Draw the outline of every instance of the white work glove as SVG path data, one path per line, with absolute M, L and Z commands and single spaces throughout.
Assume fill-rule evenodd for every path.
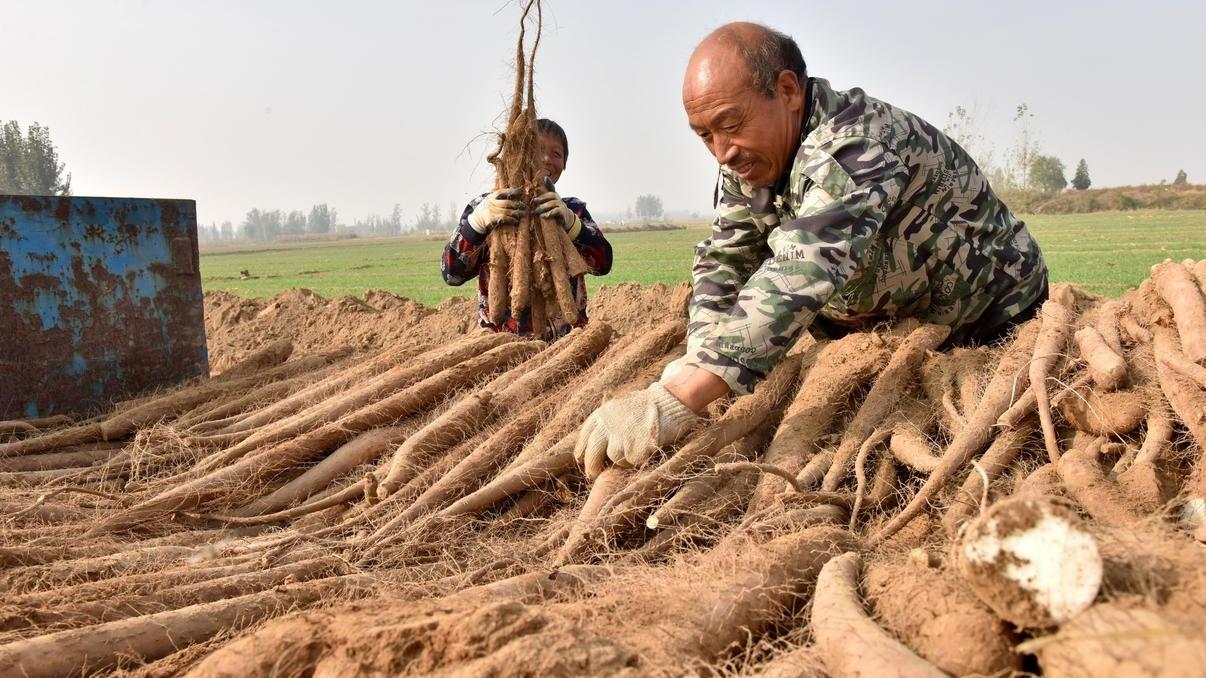
M 576 238 L 582 227 L 581 219 L 564 203 L 561 197 L 555 190 L 554 184 L 550 178 L 546 177 L 545 182 L 546 192 L 536 197 L 532 202 L 533 213 L 542 218 L 555 219 L 572 238 Z
M 468 217 L 468 222 L 477 233 L 484 235 L 497 226 L 507 224 L 517 224 L 522 217 L 529 211 L 521 199 L 521 191 L 517 189 L 501 189 L 490 193 L 481 200 Z
M 575 449 L 575 459 L 584 469 L 588 478 L 593 481 L 604 469 L 608 459 L 619 468 L 632 468 L 644 464 L 659 449 L 678 440 L 694 426 L 699 417 L 673 395 L 660 383 L 654 383 L 646 389 L 607 401 L 588 417 L 580 431 Z

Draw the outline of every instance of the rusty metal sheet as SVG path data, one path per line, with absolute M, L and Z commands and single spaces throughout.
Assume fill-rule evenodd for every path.
M 198 258 L 195 202 L 187 200 L 21 196 L 0 195 L 0 419 L 90 411 L 156 387 L 168 386 L 208 372 Z

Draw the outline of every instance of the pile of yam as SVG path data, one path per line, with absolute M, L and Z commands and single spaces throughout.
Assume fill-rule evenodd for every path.
M 1058 284 L 1038 315 L 998 346 L 944 348 L 947 329 L 910 320 L 834 339 L 805 337 L 753 390 L 710 407 L 695 430 L 640 469 L 607 469 L 591 484 L 574 461 L 573 446 L 582 421 L 605 399 L 647 386 L 684 348 L 686 318 L 667 316 L 628 336 L 597 320 L 551 343 L 480 331 L 439 346 L 418 342 L 369 353 L 292 354 L 289 342 L 272 343 L 216 377 L 125 403 L 92 418 L 0 422 L 0 676 L 70 676 L 117 671 L 146 676 L 395 675 L 1000 675 L 1199 675 L 1206 655 L 1206 264 L 1166 261 L 1138 288 L 1113 301 Z

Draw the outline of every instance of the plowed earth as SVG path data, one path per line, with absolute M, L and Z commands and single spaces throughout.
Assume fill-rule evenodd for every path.
M 1206 402 L 1204 261 L 1161 263 L 1142 287 L 1112 301 L 1058 285 L 1041 313 L 1001 346 L 940 350 L 947 329 L 906 321 L 835 339 L 802 342 L 749 394 L 713 405 L 692 433 L 639 469 L 608 468 L 590 483 L 572 453 L 582 421 L 606 399 L 644 388 L 684 351 L 688 289 L 621 285 L 593 295 L 588 326 L 550 344 L 477 331 L 475 304 L 455 299 L 433 309 L 384 293 L 328 301 L 301 289 L 261 302 L 212 293 L 205 298 L 213 377 L 82 420 L 0 422 L 0 676 L 72 676 L 102 673 L 148 676 L 923 675 L 1199 675 L 1206 662 Z

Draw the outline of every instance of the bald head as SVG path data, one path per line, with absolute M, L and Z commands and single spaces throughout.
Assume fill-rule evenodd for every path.
M 691 127 L 721 164 L 728 167 L 756 187 L 768 186 L 774 183 L 787 167 L 798 145 L 804 107 L 805 64 L 797 45 L 790 37 L 759 24 L 739 22 L 723 25 L 707 36 L 692 53 L 683 82 L 683 101 Z
M 692 54 L 687 71 L 688 78 L 684 83 L 685 88 L 690 82 L 691 75 L 708 76 L 713 72 L 718 60 L 726 63 L 726 70 L 739 65 L 744 66 L 745 72 L 741 75 L 755 91 L 765 96 L 773 96 L 778 75 L 785 70 L 793 72 L 801 84 L 807 77 L 806 64 L 798 46 L 790 36 L 760 24 L 749 22 L 732 22 L 716 29 L 702 40 Z

